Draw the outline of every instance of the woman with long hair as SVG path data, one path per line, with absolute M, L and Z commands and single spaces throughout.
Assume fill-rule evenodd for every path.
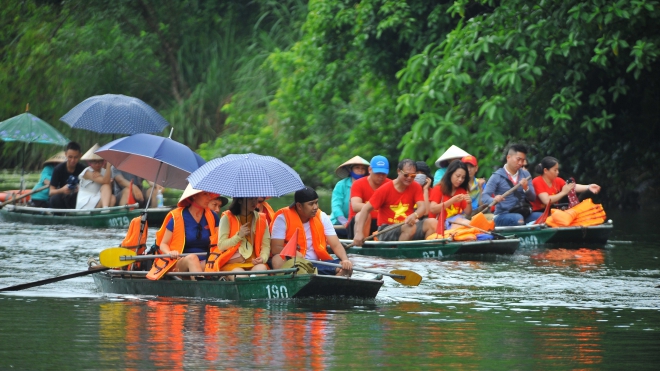
M 435 217 L 445 210 L 445 219 L 448 227 L 450 227 L 450 222 L 462 220 L 466 224 L 470 222 L 466 220 L 465 215 L 469 215 L 472 211 L 472 205 L 470 195 L 468 194 L 469 184 L 468 170 L 466 164 L 460 161 L 456 161 L 449 164 L 446 172 L 438 184 L 432 189 L 430 197 L 430 217 Z
M 532 211 L 543 211 L 549 202 L 556 203 L 571 192 L 574 189 L 576 193 L 581 193 L 586 191 L 590 191 L 595 194 L 600 192 L 601 187 L 596 184 L 583 185 L 574 183 L 568 183 L 559 176 L 559 164 L 557 159 L 548 155 L 542 159 L 540 163 L 536 165 L 535 172 L 540 175 L 535 177 L 532 182 L 536 194 L 536 198 L 532 203 Z

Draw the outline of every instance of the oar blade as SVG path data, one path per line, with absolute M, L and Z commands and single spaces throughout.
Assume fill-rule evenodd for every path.
M 136 252 L 129 249 L 124 248 L 120 247 L 114 247 L 103 250 L 99 255 L 100 260 L 100 264 L 106 267 L 111 268 L 117 268 L 121 267 L 126 266 L 134 262 L 134 260 L 120 260 L 120 256 L 137 256 Z
M 391 278 L 400 283 L 409 286 L 417 286 L 421 283 L 422 279 L 421 275 L 413 271 L 405 270 L 393 270 L 389 273 L 397 275 L 404 276 L 403 278 L 395 277 L 390 276 Z

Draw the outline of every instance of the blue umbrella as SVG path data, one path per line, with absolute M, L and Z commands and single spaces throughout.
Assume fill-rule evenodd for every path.
M 289 166 L 275 157 L 250 154 L 234 154 L 212 160 L 199 168 L 188 177 L 191 186 L 196 189 L 234 197 L 278 197 L 302 189 L 304 185 L 299 175 Z
M 164 187 L 183 189 L 187 186 L 186 177 L 205 163 L 205 160 L 188 147 L 169 138 L 146 134 L 135 134 L 128 137 L 124 137 L 113 141 L 98 149 L 95 153 L 107 160 L 118 169 L 146 179 Z
M 122 95 L 107 94 L 87 98 L 59 119 L 74 128 L 87 130 L 103 134 L 126 134 L 130 135 L 140 133 L 160 133 L 169 124 L 158 112 L 140 99 Z

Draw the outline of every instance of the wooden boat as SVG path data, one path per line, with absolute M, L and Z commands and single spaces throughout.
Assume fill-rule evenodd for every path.
M 506 236 L 515 236 L 519 238 L 521 246 L 526 247 L 531 247 L 546 244 L 606 244 L 609 237 L 613 229 L 613 222 L 610 220 L 605 223 L 597 226 L 579 227 L 572 227 L 550 228 L 543 224 L 536 226 L 495 227 L 495 231 Z
M 227 300 L 269 300 L 299 298 L 330 297 L 341 297 L 363 299 L 374 299 L 383 284 L 383 279 L 366 279 L 302 274 L 292 274 L 296 269 L 287 269 L 285 275 L 245 277 L 237 276 L 236 281 L 215 281 L 211 280 L 199 281 L 165 279 L 154 281 L 146 279 L 147 272 L 137 272 L 118 270 L 109 270 L 92 274 L 94 281 L 100 291 L 107 294 L 144 295 L 175 297 L 186 297 L 209 298 Z M 176 273 L 167 273 L 166 278 L 178 277 Z
M 366 241 L 362 247 L 353 246 L 348 249 L 346 253 L 387 258 L 442 258 L 449 255 L 458 254 L 514 254 L 520 243 L 517 238 L 508 238 L 510 239 L 496 240 L 453 242 L 449 242 L 437 240 L 393 241 Z M 353 242 L 350 240 L 341 240 L 343 244 Z
M 135 217 L 140 215 L 140 210 L 135 208 L 138 204 L 115 207 L 78 210 L 72 209 L 63 209 L 41 208 L 25 206 L 6 205 L 0 211 L 0 219 L 7 222 L 20 222 L 44 225 L 70 225 L 86 227 L 105 228 L 127 228 L 131 220 Z

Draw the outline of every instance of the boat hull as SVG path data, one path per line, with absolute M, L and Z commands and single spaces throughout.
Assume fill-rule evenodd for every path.
M 432 240 L 418 241 L 408 241 L 399 243 L 393 242 L 365 242 L 364 247 L 352 247 L 347 249 L 347 253 L 369 256 L 375 256 L 385 258 L 399 258 L 422 259 L 434 258 L 437 259 L 456 254 L 485 254 L 489 253 L 502 254 L 513 254 L 519 246 L 519 240 L 514 238 L 503 240 L 497 240 L 439 243 Z
M 209 298 L 227 300 L 269 300 L 318 297 L 340 297 L 364 299 L 371 299 L 375 298 L 384 281 L 330 276 L 306 275 L 285 275 L 254 277 L 237 277 L 236 282 L 226 281 L 212 281 L 166 280 L 153 281 L 140 276 L 118 276 L 118 271 L 109 271 L 92 274 L 97 287 L 102 293 L 113 294 Z
M 160 228 L 162 225 L 166 216 L 174 207 L 162 207 L 158 208 L 147 208 L 147 220 L 149 227 Z
M 133 218 L 140 215 L 140 211 L 135 209 L 107 210 L 107 213 L 102 213 L 103 209 L 94 209 L 83 213 L 80 212 L 68 214 L 66 209 L 61 212 L 45 211 L 50 209 L 46 209 L 27 207 L 16 207 L 6 206 L 0 210 L 0 219 L 6 222 L 18 222 L 42 225 L 71 225 L 83 227 L 102 228 L 127 228 Z
M 508 236 L 515 236 L 519 238 L 521 247 L 533 247 L 539 245 L 554 244 L 558 245 L 573 244 L 606 244 L 609 237 L 613 229 L 613 224 L 608 223 L 597 226 L 581 227 L 567 227 L 557 228 L 537 227 L 525 228 L 527 227 L 496 228 L 496 232 Z

